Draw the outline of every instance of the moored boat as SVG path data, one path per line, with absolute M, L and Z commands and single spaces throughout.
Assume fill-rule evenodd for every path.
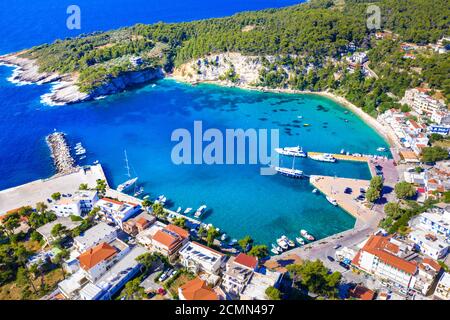
M 290 156 L 305 157 L 307 156 L 306 152 L 303 151 L 302 147 L 298 146 L 297 147 L 293 147 L 277 148 L 274 149 L 276 152 L 282 155 Z
M 330 196 L 326 196 L 327 201 L 331 203 L 332 205 L 336 206 L 338 205 L 336 199 L 335 199 Z
M 305 243 L 304 239 L 300 237 L 296 237 L 296 240 L 299 245 L 304 245 Z
M 301 230 L 300 232 L 301 236 L 308 240 L 309 241 L 313 241 L 316 239 L 305 230 Z
M 202 205 L 202 206 L 198 208 L 194 215 L 197 218 L 199 218 L 204 212 L 207 207 L 206 205 Z
M 332 154 L 326 153 L 322 154 L 319 154 L 310 156 L 311 159 L 318 161 L 326 162 L 330 162 L 332 163 L 336 162 L 336 159 Z
M 192 208 L 187 208 L 184 212 L 184 214 L 187 214 L 191 212 L 192 210 Z

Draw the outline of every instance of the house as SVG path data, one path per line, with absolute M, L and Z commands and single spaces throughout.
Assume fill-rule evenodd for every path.
M 415 248 L 425 255 L 429 256 L 433 259 L 437 260 L 446 256 L 449 248 L 449 245 L 442 236 L 433 233 L 429 231 L 425 231 L 418 229 L 411 231 L 408 236 L 411 241 L 415 244 Z
M 412 108 L 416 112 L 419 114 L 426 114 L 430 115 L 434 113 L 434 112 L 443 111 L 447 108 L 445 104 L 442 100 L 437 100 L 428 95 L 430 91 L 429 89 L 419 88 L 410 89 L 405 91 L 405 95 L 400 102 L 402 104 L 406 104 Z
M 269 300 L 265 293 L 268 287 L 278 287 L 279 284 L 282 278 L 282 274 L 274 271 L 264 270 L 264 273 L 256 272 L 253 275 L 250 281 L 241 293 L 240 297 L 242 301 L 243 300 Z
M 391 237 L 376 236 L 372 235 L 357 254 L 352 261 L 352 265 L 358 269 L 382 279 L 386 279 L 394 283 L 403 288 L 409 288 L 413 286 L 413 278 L 417 271 L 418 267 L 416 263 L 406 260 L 399 256 L 400 250 L 399 246 L 391 241 Z
M 432 259 L 428 258 L 424 258 L 421 262 L 418 263 L 419 269 L 418 267 L 418 272 L 415 276 L 414 284 L 412 289 L 415 291 L 420 293 L 425 296 L 428 295 L 442 269 L 438 262 Z
M 135 217 L 130 219 L 123 223 L 123 230 L 127 233 L 133 236 L 135 236 L 149 227 L 154 223 L 156 222 L 156 217 L 144 212 L 142 212 L 142 213 Z
M 118 239 L 114 239 L 114 240 L 108 243 L 104 242 L 94 247 L 89 249 L 81 254 L 78 258 L 80 267 L 84 272 L 86 276 L 91 282 L 95 282 L 97 280 L 113 265 L 123 257 L 130 249 L 128 245 Z
M 154 252 L 158 252 L 167 257 L 172 261 L 177 257 L 179 251 L 189 240 L 189 232 L 180 227 L 171 224 L 162 229 L 158 230 L 150 239 L 150 250 Z
M 141 209 L 140 205 L 126 202 L 119 201 L 112 199 L 106 198 L 102 198 L 96 203 L 96 207 L 100 208 L 99 215 L 105 220 L 117 224 L 121 228 L 123 228 L 123 223 L 137 213 Z
M 232 257 L 227 261 L 224 273 L 222 279 L 222 285 L 225 291 L 230 294 L 234 296 L 239 297 L 239 296 L 252 277 L 258 262 L 257 258 L 241 253 L 236 257 Z
M 74 193 L 73 197 L 69 198 L 62 198 L 55 203 L 51 208 L 51 209 L 57 216 L 66 217 L 73 215 L 80 216 L 87 213 L 92 210 L 95 204 L 98 200 L 98 195 L 97 191 L 85 190 L 81 190 Z
M 52 235 L 52 231 L 55 226 L 59 224 L 63 226 L 67 231 L 71 231 L 73 230 L 81 224 L 81 222 L 77 221 L 72 221 L 70 218 L 66 217 L 60 217 L 55 220 L 42 226 L 35 230 L 40 234 L 41 234 L 47 245 L 53 242 L 53 241 L 57 239 Z
M 117 237 L 117 229 L 103 222 L 99 222 L 98 224 L 89 229 L 82 233 L 78 236 L 74 238 L 74 242 L 73 247 L 80 253 L 85 251 L 103 242 L 107 242 L 107 243 L 111 241 Z
M 446 272 L 444 272 L 441 276 L 437 284 L 434 294 L 434 296 L 440 299 L 445 300 L 450 300 L 450 273 Z
M 439 125 L 444 124 L 450 124 L 450 112 L 446 111 L 434 111 L 431 116 L 431 120 L 434 122 Z
M 208 286 L 206 282 L 197 277 L 178 288 L 179 298 L 181 300 L 218 300 L 219 298 L 217 294 L 213 289 Z
M 419 227 L 425 230 L 433 231 L 434 233 L 443 235 L 447 240 L 450 236 L 450 205 L 448 205 L 444 208 L 434 208 L 424 213 L 420 214 L 419 219 L 420 223 Z
M 180 263 L 190 271 L 196 274 L 203 272 L 207 273 L 211 275 L 218 275 L 225 260 L 226 256 L 219 252 L 201 244 L 196 242 L 187 242 L 179 252 L 180 259 Z
M 360 285 L 356 285 L 353 289 L 350 289 L 349 294 L 350 297 L 355 299 L 362 300 L 373 300 L 375 296 L 375 295 L 374 291 Z

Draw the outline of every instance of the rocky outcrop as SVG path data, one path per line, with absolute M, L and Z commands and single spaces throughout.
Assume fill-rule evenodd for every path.
M 39 72 L 39 67 L 35 61 L 20 56 L 22 53 L 13 54 L 0 57 L 0 63 L 15 67 L 13 74 L 8 80 L 19 85 L 52 83 L 53 85 L 51 92 L 43 95 L 41 98 L 42 103 L 49 105 L 60 105 L 71 104 L 95 99 L 99 97 L 118 93 L 134 86 L 144 84 L 156 79 L 163 78 L 164 72 L 159 68 L 125 72 L 116 78 L 112 78 L 108 83 L 99 87 L 88 93 L 81 92 L 77 84 L 78 78 L 77 74 L 69 74 L 61 75 L 57 73 Z
M 244 56 L 239 53 L 222 53 L 210 55 L 188 62 L 175 69 L 172 74 L 173 77 L 180 80 L 193 83 L 204 82 L 214 82 L 225 85 L 238 85 L 242 87 L 251 86 L 258 83 L 259 75 L 260 71 L 263 67 L 262 62 L 262 58 L 257 56 Z M 227 78 L 227 73 L 231 70 L 236 74 L 237 78 L 234 82 Z

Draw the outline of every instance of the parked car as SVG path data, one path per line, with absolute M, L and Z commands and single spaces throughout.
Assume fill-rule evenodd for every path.
M 165 281 L 168 277 L 168 276 L 167 272 L 165 272 L 159 277 L 158 281 L 161 282 Z
M 334 262 L 335 260 L 333 257 L 329 256 L 327 256 L 327 258 L 330 262 Z
M 333 249 L 336 250 L 340 248 L 341 246 L 342 245 L 338 244 L 334 246 Z
M 352 192 L 352 189 L 350 187 L 346 187 L 344 191 L 344 193 L 349 194 L 353 193 Z
M 351 269 L 350 268 L 347 264 L 341 261 L 340 263 L 339 261 L 339 265 L 347 270 Z

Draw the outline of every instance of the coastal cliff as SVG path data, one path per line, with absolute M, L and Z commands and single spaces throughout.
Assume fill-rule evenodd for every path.
M 19 85 L 38 84 L 53 84 L 51 91 L 41 97 L 43 103 L 50 105 L 63 105 L 77 103 L 92 100 L 104 96 L 118 93 L 128 89 L 134 86 L 144 84 L 164 76 L 164 71 L 160 68 L 148 69 L 136 71 L 123 72 L 119 76 L 110 78 L 106 83 L 99 86 L 87 93 L 81 91 L 78 82 L 78 73 L 62 74 L 51 72 L 41 72 L 36 61 L 31 59 L 20 57 L 24 52 L 2 56 L 0 58 L 0 63 L 9 66 L 15 67 L 13 74 L 8 80 Z

